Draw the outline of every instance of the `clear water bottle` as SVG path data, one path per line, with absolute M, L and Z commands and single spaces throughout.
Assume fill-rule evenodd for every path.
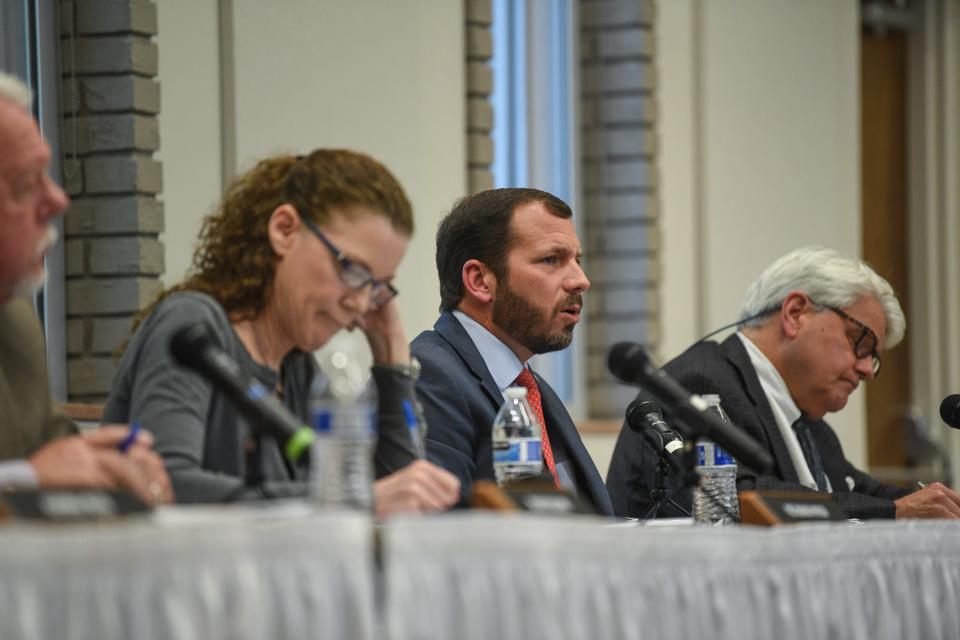
M 492 427 L 492 436 L 494 471 L 497 483 L 501 485 L 514 480 L 539 475 L 543 469 L 541 434 L 541 427 L 526 399 L 527 389 L 523 387 L 508 387 L 505 393 L 506 399 L 495 417 Z
M 363 381 L 350 369 L 337 369 L 336 363 L 346 357 L 344 353 L 334 353 L 331 358 L 332 362 L 322 367 L 326 373 L 317 374 L 311 389 L 311 414 L 312 424 L 317 436 L 311 448 L 310 493 L 314 503 L 326 508 L 367 509 L 372 508 L 372 484 L 373 480 L 372 455 L 376 429 L 377 391 L 372 380 Z
M 739 505 L 736 482 L 737 465 L 733 457 L 718 445 L 705 438 L 700 438 L 697 442 L 697 470 L 700 476 L 699 485 L 694 489 L 693 504 L 695 521 L 717 525 L 731 524 L 739 521 Z M 720 404 L 719 395 L 702 395 L 703 399 L 714 413 L 725 422 L 730 422 Z

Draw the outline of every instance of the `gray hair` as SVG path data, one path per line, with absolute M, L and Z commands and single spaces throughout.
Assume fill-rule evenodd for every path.
M 903 338 L 906 324 L 903 312 L 891 285 L 863 261 L 846 257 L 834 250 L 816 246 L 797 249 L 783 256 L 770 265 L 748 289 L 740 313 L 741 326 L 761 326 L 766 320 L 766 314 L 777 309 L 791 291 L 803 291 L 817 306 L 843 308 L 851 305 L 863 297 L 873 297 L 883 307 L 887 328 L 885 348 L 896 346 Z
M 31 107 L 33 97 L 32 92 L 26 84 L 17 77 L 0 71 L 0 98 L 4 98 L 9 100 L 29 111 Z

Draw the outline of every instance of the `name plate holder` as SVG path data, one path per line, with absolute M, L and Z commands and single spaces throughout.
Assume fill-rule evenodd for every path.
M 514 481 L 502 487 L 498 487 L 494 482 L 487 480 L 480 480 L 474 483 L 473 493 L 470 504 L 473 509 L 488 509 L 504 511 L 523 511 L 545 515 L 555 515 L 564 516 L 578 514 L 595 514 L 594 510 L 589 504 L 566 492 L 557 490 L 551 478 L 542 476 Z
M 130 492 L 94 489 L 45 489 L 43 490 L 19 490 L 0 493 L 0 520 L 15 519 L 55 522 L 73 522 L 110 519 L 137 514 L 145 514 L 150 512 L 150 507 Z
M 754 525 L 769 526 L 802 522 L 831 521 L 845 521 L 849 518 L 832 499 L 829 494 L 812 492 L 757 491 L 741 491 L 739 495 L 741 523 Z

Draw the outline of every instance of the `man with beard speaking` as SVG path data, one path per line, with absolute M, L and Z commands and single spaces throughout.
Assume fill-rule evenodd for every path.
M 412 343 L 412 351 L 422 368 L 417 387 L 428 424 L 427 457 L 460 477 L 463 495 L 469 497 L 474 480 L 494 480 L 491 426 L 508 386 L 525 386 L 534 414 L 542 415 L 545 426 L 542 437 L 544 466 L 553 477 L 555 485 L 591 503 L 598 513 L 612 515 L 612 507 L 605 486 L 560 398 L 541 377 L 531 371 L 526 363 L 533 355 L 567 348 L 582 310 L 582 294 L 590 284 L 580 265 L 582 253 L 569 206 L 555 196 L 539 190 L 510 188 L 485 191 L 459 201 L 438 228 L 436 260 L 440 279 L 441 314 L 432 331 L 422 332 Z

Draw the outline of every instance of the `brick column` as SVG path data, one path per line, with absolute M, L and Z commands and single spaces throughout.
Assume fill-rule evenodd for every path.
M 131 317 L 162 289 L 159 278 L 164 268 L 164 251 L 158 235 L 163 229 L 163 207 L 156 197 L 162 188 L 161 164 L 152 158 L 159 145 L 157 114 L 160 108 L 159 85 L 156 81 L 158 59 L 157 45 L 151 40 L 158 30 L 155 4 L 139 0 L 75 0 L 61 2 L 61 40 L 63 85 L 63 137 L 65 186 L 73 201 L 65 221 L 68 377 L 68 392 L 71 401 L 102 401 L 109 390 L 115 366 L 113 351 L 128 336 Z
M 655 161 L 656 151 L 653 54 L 653 3 L 649 0 L 580 0 L 581 35 L 582 163 L 585 209 L 584 223 L 591 289 L 588 296 L 588 362 L 589 414 L 596 418 L 622 418 L 622 411 L 637 391 L 618 384 L 606 369 L 608 347 L 620 341 L 635 341 L 655 350 L 659 340 L 659 242 Z
M 467 110 L 467 125 L 468 189 L 471 194 L 493 188 L 493 176 L 491 168 L 493 161 L 493 141 L 491 136 L 493 125 L 493 112 L 490 96 L 493 91 L 493 72 L 489 63 L 493 53 L 492 35 L 490 29 L 492 18 L 491 0 L 464 0 L 466 21 L 465 30 Z

